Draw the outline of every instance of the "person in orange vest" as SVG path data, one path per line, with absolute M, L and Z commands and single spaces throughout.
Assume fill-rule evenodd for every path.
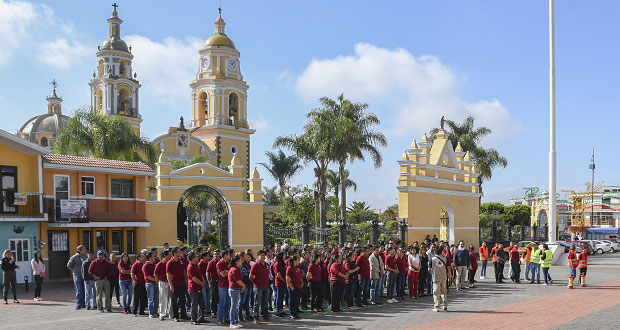
M 495 243 L 495 246 L 491 249 L 491 253 L 492 261 L 494 269 L 494 274 L 497 274 L 498 261 L 498 257 L 497 255 L 499 243 Z
M 486 278 L 486 269 L 489 255 L 489 251 L 485 240 L 479 248 L 479 255 L 481 263 L 481 273 L 480 278 L 481 280 Z
M 578 258 L 575 252 L 576 248 L 575 244 L 571 244 L 569 253 L 568 254 L 568 264 L 570 273 L 569 274 L 569 283 L 568 287 L 572 289 L 572 283 L 574 279 L 576 276 L 576 270 L 578 266 Z
M 588 262 L 588 258 L 587 249 L 583 249 L 581 253 L 579 254 L 578 259 L 578 266 L 580 273 L 580 282 L 581 287 L 585 287 L 585 281 L 587 270 Z
M 526 249 L 523 254 L 523 260 L 525 264 L 525 279 L 528 281 L 530 281 L 529 276 L 530 271 L 531 245 L 533 243 L 529 243 L 526 247 Z

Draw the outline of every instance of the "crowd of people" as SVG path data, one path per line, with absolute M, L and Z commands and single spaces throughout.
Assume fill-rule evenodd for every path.
M 241 321 L 270 322 L 270 316 L 299 318 L 301 313 L 322 313 L 328 308 L 333 312 L 340 312 L 343 308 L 354 309 L 368 305 L 391 304 L 424 296 L 433 296 L 433 311 L 448 310 L 447 289 L 452 286 L 458 291 L 475 288 L 478 260 L 481 265 L 480 279 L 485 279 L 488 259 L 493 261 L 496 283 L 504 283 L 504 265 L 510 261 L 510 280 L 520 284 L 521 262 L 525 263 L 525 280 L 540 283 L 540 273 L 542 268 L 544 285 L 553 284 L 549 271 L 553 255 L 546 244 L 530 243 L 522 254 L 513 242 L 505 249 L 499 242 L 489 250 L 486 241 L 477 249 L 472 245 L 467 248 L 462 240 L 456 245 L 428 237 L 421 243 L 415 242 L 409 246 L 393 240 L 375 245 L 358 242 L 334 245 L 292 247 L 286 242 L 265 247 L 255 252 L 250 249 L 238 252 L 231 249 L 216 250 L 196 245 L 192 246 L 171 247 L 166 243 L 162 252 L 155 248 L 142 250 L 132 263 L 128 254 L 108 254 L 102 246 L 93 253 L 81 245 L 66 264 L 73 274 L 76 297 L 76 309 L 94 310 L 112 312 L 112 298 L 125 314 L 144 315 L 161 320 L 171 319 L 177 322 L 188 320 L 193 324 L 209 323 L 212 317 L 221 325 L 228 325 L 232 328 L 243 328 Z M 11 252 L 6 250 L 2 261 L 5 305 L 9 286 L 17 303 L 11 271 L 16 270 Z M 576 254 L 574 245 L 569 256 L 570 277 L 575 278 L 577 267 L 583 280 L 587 269 L 587 252 Z M 35 254 L 32 265 L 34 275 L 42 278 L 45 269 L 39 254 Z M 39 279 L 35 291 L 35 300 L 41 300 L 41 288 Z

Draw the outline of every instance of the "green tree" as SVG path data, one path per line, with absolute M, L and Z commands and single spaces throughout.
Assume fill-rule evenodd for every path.
M 286 155 L 282 150 L 278 150 L 276 153 L 268 151 L 265 154 L 270 162 L 267 164 L 262 162 L 258 163 L 264 167 L 278 183 L 280 196 L 283 196 L 285 188 L 290 179 L 302 169 L 299 157 L 295 155 Z
M 398 204 L 394 204 L 390 206 L 383 212 L 383 220 L 389 221 L 390 220 L 395 220 L 398 216 Z
M 531 208 L 527 205 L 509 205 L 504 208 L 503 216 L 502 217 L 505 223 L 509 224 L 514 227 L 517 226 L 528 226 L 530 223 Z
M 323 107 L 310 112 L 308 116 L 330 124 L 334 127 L 330 148 L 330 158 L 338 164 L 340 177 L 345 177 L 345 168 L 348 162 L 358 160 L 365 161 L 365 154 L 369 154 L 373 161 L 375 168 L 380 168 L 382 161 L 382 156 L 378 148 L 387 146 L 387 139 L 381 132 L 375 131 L 373 127 L 380 124 L 378 117 L 373 113 L 367 111 L 368 103 L 354 103 L 347 99 L 341 93 L 335 101 L 325 96 L 319 100 Z M 341 180 L 340 185 L 341 219 L 346 223 L 346 182 Z
M 313 191 L 306 186 L 293 186 L 291 187 L 287 187 L 285 195 L 280 201 L 280 205 L 279 209 L 274 216 L 274 223 L 286 227 L 296 225 L 302 222 L 303 219 L 308 219 L 312 222 L 314 218 L 315 205 L 314 202 Z
M 459 142 L 465 152 L 469 152 L 476 162 L 476 169 L 479 174 L 478 180 L 480 192 L 482 193 L 482 183 L 491 179 L 493 170 L 497 167 L 505 168 L 508 163 L 506 158 L 501 155 L 495 148 L 484 148 L 478 145 L 482 139 L 491 133 L 491 130 L 485 127 L 475 127 L 475 120 L 472 116 L 468 116 L 462 123 L 457 123 L 451 120 L 446 120 L 447 128 L 447 137 L 455 147 Z M 431 141 L 433 141 L 440 128 L 434 128 L 429 132 Z
M 156 159 L 156 150 L 145 136 L 141 136 L 129 125 L 123 116 L 105 116 L 93 109 L 82 108 L 75 111 L 72 118 L 68 121 L 67 126 L 56 138 L 54 144 L 54 152 L 62 154 L 128 161 L 141 161 L 153 166 Z
M 328 190 L 333 192 L 336 199 L 335 212 L 336 210 L 336 217 L 337 219 L 337 214 L 339 207 L 339 192 L 341 188 L 340 174 L 337 172 L 329 169 L 326 175 L 326 179 L 328 184 Z M 346 190 L 352 188 L 355 192 L 357 189 L 357 184 L 353 180 L 349 178 L 349 171 L 345 169 L 344 173 L 345 183 Z
M 495 221 L 503 221 L 502 219 L 504 212 L 505 208 L 504 204 L 496 202 L 487 202 L 481 204 L 480 211 L 480 227 L 491 227 L 494 220 Z
M 276 190 L 277 190 L 277 186 L 274 185 L 274 186 L 270 188 L 268 187 L 263 187 L 263 199 L 265 203 L 265 205 L 270 205 L 274 206 L 275 205 L 279 205 L 280 201 L 279 200 L 279 196 Z
M 295 152 L 298 157 L 307 163 L 314 162 L 314 174 L 317 179 L 317 191 L 319 199 L 320 227 L 325 229 L 326 223 L 326 196 L 327 186 L 326 175 L 329 163 L 331 162 L 329 155 L 332 133 L 335 128 L 326 121 L 322 121 L 318 118 L 312 118 L 304 127 L 304 133 L 298 136 L 296 135 L 283 136 L 277 137 L 274 143 L 274 147 L 282 147 L 287 148 Z
M 369 204 L 366 202 L 353 201 L 347 209 L 349 219 L 351 223 L 364 223 L 371 220 L 375 219 L 378 217 L 376 213 L 372 211 Z

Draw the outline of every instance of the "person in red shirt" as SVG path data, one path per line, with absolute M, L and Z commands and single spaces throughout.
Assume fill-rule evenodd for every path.
M 239 324 L 239 305 L 241 298 L 241 294 L 245 289 L 245 284 L 243 281 L 243 276 L 240 269 L 242 263 L 240 255 L 237 255 L 231 259 L 230 264 L 230 271 L 227 272 L 228 278 L 228 284 L 230 300 L 230 328 L 239 328 L 243 327 Z
M 130 273 L 132 264 L 130 263 L 128 254 L 124 252 L 121 256 L 121 262 L 118 263 L 119 281 L 121 289 L 122 297 L 122 302 L 124 314 L 130 314 L 130 304 L 132 300 L 133 290 L 133 286 Z
M 205 285 L 205 274 L 198 265 L 199 256 L 193 251 L 188 253 L 188 259 L 187 274 L 188 290 L 191 300 L 191 325 L 198 325 L 202 323 L 209 323 L 204 317 L 204 312 L 205 308 L 204 304 L 204 300 L 202 296 L 202 290 Z
M 181 261 L 180 257 L 181 253 L 178 247 L 174 247 L 172 250 L 172 258 L 167 262 L 166 267 L 167 280 L 172 294 L 172 310 L 173 318 L 176 322 L 180 322 L 183 319 L 190 319 L 187 317 L 185 299 L 186 287 L 185 283 L 186 279 L 186 270 Z
M 253 308 L 254 314 L 254 324 L 260 324 L 260 315 L 262 315 L 265 322 L 269 322 L 269 314 L 268 310 L 269 296 L 270 269 L 266 262 L 266 253 L 263 249 L 258 252 L 258 260 L 251 267 L 249 277 L 254 286 L 254 304 Z
M 339 254 L 334 254 L 331 258 L 331 262 L 329 266 L 329 275 L 331 298 L 331 310 L 334 312 L 341 312 L 340 301 L 347 277 L 345 267 L 341 264 L 342 260 Z
M 569 276 L 572 276 L 573 280 L 576 276 L 576 270 L 579 264 L 579 261 L 577 256 L 575 252 L 576 248 L 575 244 L 571 244 L 570 249 L 568 254 L 568 258 Z
M 307 277 L 310 284 L 311 296 L 311 304 L 312 312 L 314 313 L 322 311 L 323 289 L 323 264 L 321 258 L 321 254 L 315 253 L 312 259 L 312 261 L 308 268 Z
M 111 271 L 111 266 L 109 262 L 105 259 L 105 255 L 103 251 L 99 250 L 98 254 L 97 259 L 90 264 L 88 271 L 89 274 L 94 278 L 97 295 L 97 305 L 100 312 L 104 311 L 103 301 L 105 301 L 105 307 L 108 312 L 111 312 L 111 304 L 110 285 L 108 280 L 108 276 Z
M 357 257 L 356 261 L 356 265 L 360 268 L 358 273 L 359 279 L 359 283 L 358 288 L 356 294 L 356 303 L 359 305 L 367 305 L 369 304 L 368 300 L 370 295 L 370 263 L 368 258 L 369 254 L 373 252 L 372 246 L 370 247 L 365 247 L 361 248 L 361 254 Z
M 170 287 L 167 280 L 166 266 L 168 261 L 171 259 L 171 254 L 169 250 L 164 250 L 161 255 L 162 259 L 156 264 L 154 274 L 156 278 L 158 283 L 159 295 L 159 316 L 160 320 L 164 320 L 167 317 L 171 318 L 170 311 L 170 305 L 171 301 L 170 296 Z
M 469 254 L 470 262 L 469 271 L 468 269 L 469 287 L 474 289 L 475 285 L 475 274 L 477 270 L 478 266 L 478 262 L 477 261 L 478 257 L 476 253 L 475 252 L 475 248 L 473 244 L 471 244 L 469 250 L 470 250 Z
M 145 280 L 142 268 L 145 261 L 145 255 L 141 254 L 138 254 L 137 259 L 133 264 L 131 268 L 131 277 L 133 281 L 134 287 L 134 302 L 133 315 L 136 316 L 141 315 L 145 315 L 144 311 L 147 306 L 147 294 L 145 286 L 146 281 Z
M 272 264 L 272 270 L 274 278 L 274 282 L 276 290 L 276 315 L 280 317 L 286 316 L 283 307 L 285 292 L 287 290 L 286 285 L 286 278 L 285 280 L 286 272 L 286 266 L 284 260 L 284 253 L 279 251 L 276 255 L 276 262 Z
M 155 269 L 156 265 L 155 258 L 153 252 L 149 252 L 147 256 L 147 261 L 143 264 L 142 268 L 143 274 L 145 281 L 145 286 L 147 294 L 147 304 L 149 312 L 149 317 L 153 318 L 157 317 L 157 310 L 159 303 L 159 297 L 158 282 L 155 276 Z
M 221 257 L 220 261 L 216 264 L 216 268 L 218 279 L 219 302 L 218 303 L 217 320 L 220 325 L 224 325 L 226 318 L 228 318 L 230 313 L 231 303 L 230 297 L 228 292 L 229 286 L 228 276 L 230 268 L 230 259 L 231 261 L 230 251 L 225 250 L 221 252 Z
M 202 289 L 202 294 L 204 307 L 207 308 L 203 312 L 210 310 L 209 302 L 210 294 L 209 283 L 207 279 L 206 269 L 210 260 L 210 254 L 207 250 L 199 254 L 200 259 L 197 265 L 200 269 L 205 281 L 205 284 Z
M 509 250 L 509 255 L 513 276 L 513 281 L 516 283 L 520 283 L 520 255 L 518 251 L 518 247 L 515 243 Z
M 111 267 L 109 277 L 108 275 L 108 280 L 110 283 L 110 296 L 115 294 L 117 302 L 117 306 L 120 307 L 122 306 L 120 302 L 120 291 L 119 278 L 118 261 L 118 257 L 115 253 L 111 253 L 109 258 L 109 262 Z
M 579 282 L 582 287 L 585 287 L 585 278 L 587 273 L 588 259 L 587 249 L 584 248 L 578 257 L 579 263 L 578 261 L 578 266 L 580 273 L 580 277 Z
M 299 307 L 302 282 L 302 272 L 299 266 L 299 260 L 297 256 L 291 256 L 289 259 L 289 264 L 286 270 L 286 280 L 289 292 L 290 306 L 291 319 L 298 319 Z
M 208 286 L 211 292 L 211 306 L 210 306 L 212 317 L 216 317 L 218 308 L 219 297 L 218 280 L 217 270 L 216 268 L 217 264 L 220 260 L 220 251 L 215 249 L 213 257 L 207 265 L 206 273 Z
M 396 260 L 396 252 L 394 248 L 389 248 L 388 253 L 389 253 L 385 258 L 385 267 L 387 275 L 387 293 L 388 303 L 394 303 L 398 301 L 394 297 L 394 287 L 395 283 L 398 273 L 398 268 Z

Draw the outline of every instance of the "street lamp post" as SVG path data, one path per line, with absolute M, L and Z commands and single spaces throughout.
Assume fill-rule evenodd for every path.
M 554 0 L 549 0 L 549 34 L 550 66 L 549 70 L 550 78 L 550 140 L 549 163 L 549 207 L 550 215 L 548 239 L 551 243 L 556 241 L 556 215 L 557 211 L 556 206 L 556 145 L 555 122 L 556 118 L 555 113 L 555 46 L 554 19 Z

